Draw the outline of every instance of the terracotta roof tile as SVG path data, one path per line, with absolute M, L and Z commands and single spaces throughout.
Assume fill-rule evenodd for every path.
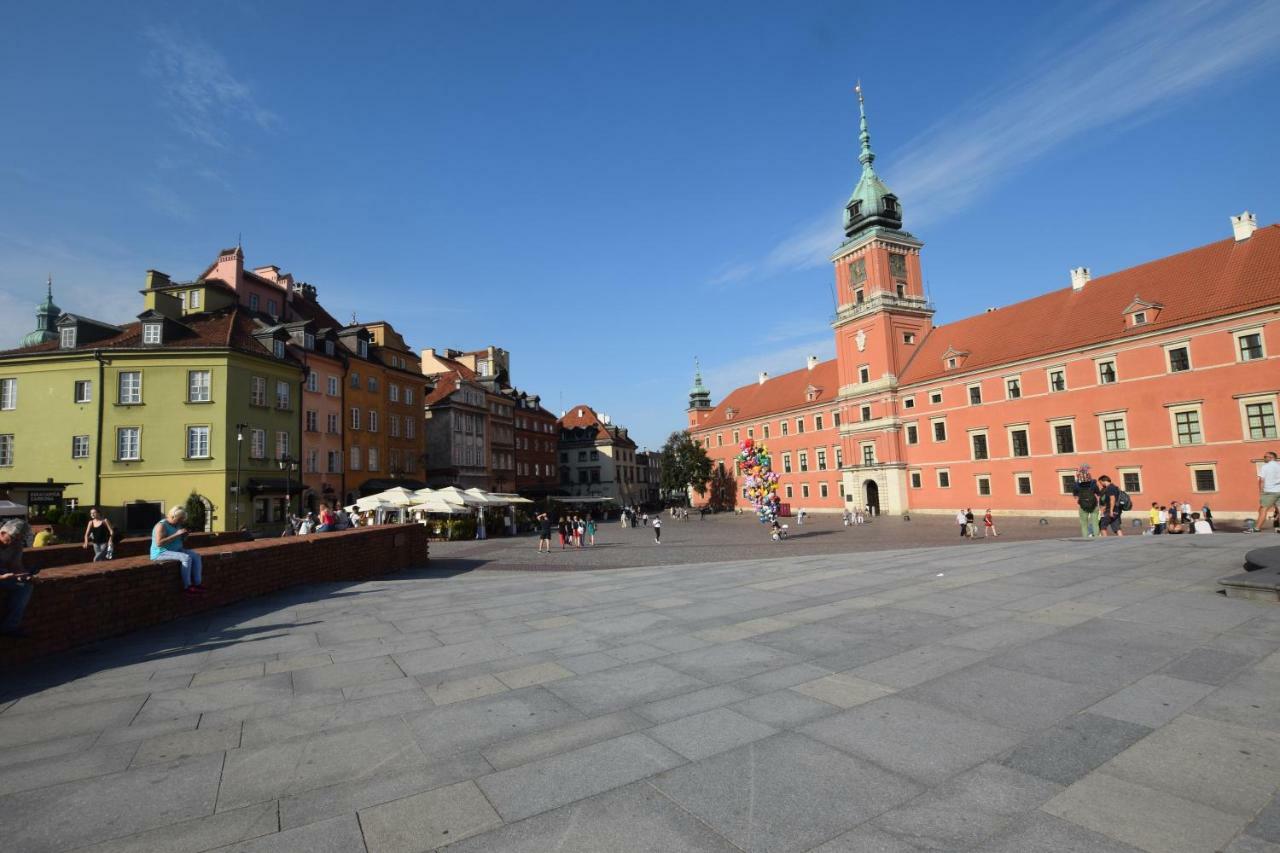
M 838 376 L 836 359 L 816 363 L 812 370 L 805 368 L 768 379 L 763 383 L 754 383 L 737 388 L 726 397 L 696 429 L 712 428 L 786 411 L 807 405 L 834 403 L 838 392 Z M 813 400 L 808 397 L 811 385 L 814 390 Z M 732 418 L 727 417 L 731 409 L 733 413 Z
M 917 384 L 947 377 L 943 354 L 949 349 L 969 353 L 960 369 L 967 371 L 1083 347 L 1257 307 L 1280 303 L 1280 223 L 1258 229 L 1247 241 L 1227 239 L 1088 281 L 1080 292 L 1067 287 L 1025 301 L 933 328 L 899 378 L 902 384 Z M 1164 306 L 1154 321 L 1137 328 L 1127 325 L 1126 310 L 1138 299 Z

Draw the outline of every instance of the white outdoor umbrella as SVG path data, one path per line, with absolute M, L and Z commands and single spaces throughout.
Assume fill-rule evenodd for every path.
M 513 504 L 532 504 L 536 502 L 514 494 L 504 493 L 488 493 L 490 497 L 498 499 L 506 503 Z
M 456 487 L 452 486 L 437 490 L 436 494 L 441 498 L 449 503 L 460 504 L 473 507 L 481 507 L 487 505 L 486 501 Z
M 510 504 L 510 500 L 506 500 L 494 494 L 486 492 L 477 488 L 473 488 L 465 491 L 465 493 L 483 501 L 485 506 L 506 506 Z
M 410 505 L 407 509 L 411 512 L 422 512 L 430 514 L 447 514 L 452 515 L 469 514 L 470 510 L 463 505 L 451 503 L 439 498 L 429 497 L 420 503 Z
M 386 500 L 380 495 L 371 495 L 357 499 L 355 506 L 361 511 L 392 509 L 395 505 Z
M 417 500 L 416 492 L 400 487 L 394 487 L 372 496 L 379 498 L 387 503 L 397 507 L 402 506 L 407 506 Z

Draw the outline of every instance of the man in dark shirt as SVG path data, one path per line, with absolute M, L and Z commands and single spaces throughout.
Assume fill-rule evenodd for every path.
M 539 512 L 536 517 L 540 527 L 540 537 L 538 547 L 540 553 L 544 551 L 544 543 L 546 547 L 545 550 L 549 555 L 550 549 L 551 523 L 547 512 Z
M 1120 490 L 1111 480 L 1109 476 L 1103 475 L 1098 480 L 1101 515 L 1100 522 L 1100 532 L 1102 536 L 1112 535 L 1123 536 L 1120 500 Z
M 11 636 L 24 636 L 20 626 L 24 612 L 34 591 L 31 580 L 36 571 L 26 572 L 23 567 L 22 553 L 26 543 L 27 526 L 25 522 L 15 519 L 5 522 L 0 528 L 0 589 L 8 592 L 5 614 L 0 624 L 0 635 Z

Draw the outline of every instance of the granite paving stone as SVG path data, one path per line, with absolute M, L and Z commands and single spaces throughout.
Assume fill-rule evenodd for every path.
M 983 841 L 980 849 L 986 853 L 1139 853 L 1137 848 L 1040 811 L 1033 811 L 1010 825 L 1006 829 Z
M 0 715 L 0 748 L 10 748 L 98 731 L 108 727 L 120 727 L 129 725 L 148 698 L 144 695 L 122 699 L 66 707 L 30 714 L 20 714 L 7 711 Z
M 132 759 L 132 766 L 172 761 L 187 757 L 209 753 L 217 753 L 240 747 L 242 725 L 232 725 L 224 728 L 210 728 L 170 733 L 147 739 L 138 744 Z
M 879 829 L 870 823 L 865 823 L 813 849 L 812 853 L 919 853 L 922 849 L 892 834 Z
M 552 729 L 519 736 L 491 745 L 482 750 L 484 757 L 495 770 L 507 769 L 542 758 L 568 751 L 597 742 L 621 736 L 650 726 L 649 721 L 629 711 L 625 711 L 574 722 Z
M 292 675 L 294 690 L 300 692 L 337 688 L 344 688 L 401 678 L 405 675 L 392 659 L 384 656 L 318 667 L 313 667 L 294 671 Z
M 1063 785 L 1069 785 L 1151 733 L 1152 727 L 1089 713 L 1080 713 L 1060 724 L 1045 730 L 1024 741 L 999 762 L 1006 766 Z
M 986 652 L 935 644 L 923 646 L 852 669 L 847 674 L 888 687 L 901 689 L 916 685 L 969 665 L 989 656 Z
M 1254 662 L 1255 657 L 1211 648 L 1196 648 L 1168 665 L 1161 672 L 1167 675 L 1188 681 L 1219 686 L 1225 684 L 1240 670 Z
M 479 780 L 480 787 L 505 821 L 518 820 L 617 787 L 654 775 L 685 762 L 680 756 L 641 733 L 632 733 L 485 776 Z
M 1265 841 L 1280 845 L 1280 792 L 1271 798 L 1271 802 L 1262 809 L 1246 829 L 1246 833 Z
M 792 729 L 817 719 L 836 713 L 840 708 L 827 702 L 786 689 L 771 692 L 728 706 L 732 710 L 780 729 Z
M 766 724 L 724 708 L 718 708 L 656 726 L 646 731 L 646 734 L 687 758 L 696 761 L 726 750 L 775 734 L 777 730 Z
M 182 821 L 80 849 L 76 853 L 199 853 L 278 832 L 279 828 L 278 805 L 274 800 L 226 812 Z
M 123 743 L 97 747 L 52 758 L 8 766 L 0 769 L 0 797 L 17 792 L 45 787 L 64 782 L 104 775 L 124 770 L 139 747 L 134 743 Z
M 846 673 L 831 675 L 793 686 L 792 691 L 820 700 L 839 708 L 849 708 L 895 693 L 895 689 Z
M 706 682 L 664 665 L 651 662 L 644 662 L 621 666 L 551 683 L 544 688 L 588 715 L 598 715 L 661 699 L 707 686 Z
M 363 809 L 359 813 L 360 823 L 368 853 L 416 853 L 451 843 L 499 826 L 503 822 L 473 781 L 466 781 Z
M 1198 702 L 1214 690 L 1212 686 L 1183 680 L 1162 674 L 1152 674 L 1116 692 L 1089 708 L 1089 712 L 1135 723 L 1154 728 L 1165 724 Z
M 652 785 L 746 852 L 779 853 L 807 850 L 921 793 L 921 787 L 908 780 L 795 733 L 784 733 L 669 771 L 654 779 Z
M 671 698 L 633 707 L 636 712 L 655 723 L 661 723 L 696 714 L 743 700 L 750 695 L 732 685 L 719 685 L 684 693 Z
M 344 815 L 327 820 L 218 848 L 210 853 L 363 853 L 366 849 L 359 823 L 354 815 Z
M 903 691 L 904 697 L 932 703 L 1010 729 L 1028 732 L 1044 728 L 1094 703 L 1108 692 L 1106 688 L 1069 682 L 980 663 Z M 1011 696 L 1017 696 L 1017 702 L 1008 701 Z
M 404 715 L 416 741 L 426 755 L 440 755 L 481 748 L 525 733 L 549 729 L 584 718 L 585 714 L 541 687 L 532 687 L 466 702 L 435 708 L 416 714 Z

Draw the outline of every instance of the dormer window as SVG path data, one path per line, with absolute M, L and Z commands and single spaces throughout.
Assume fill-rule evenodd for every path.
M 324 346 L 325 354 L 329 356 L 334 356 L 335 352 L 335 348 L 333 340 L 326 340 Z
M 159 323 L 144 323 L 143 330 L 142 341 L 144 345 L 158 345 L 162 343 L 162 325 Z
M 1136 326 L 1147 324 L 1147 313 L 1144 311 L 1138 311 L 1133 314 L 1133 325 Z
M 275 357 L 279 359 L 284 359 L 286 354 L 286 347 L 285 342 L 281 339 L 275 339 L 273 342 L 273 349 Z
M 946 362 L 947 368 L 950 369 L 954 369 L 957 365 L 957 358 L 953 357 L 949 357 Z
M 359 357 L 366 359 L 368 358 L 368 342 L 362 339 L 357 341 L 357 353 Z
M 314 334 L 307 332 L 309 333 L 304 333 L 304 348 L 310 351 L 315 350 L 315 338 Z
M 887 215 L 896 216 L 898 212 L 898 207 L 896 198 L 891 195 L 886 195 L 883 199 L 884 210 Z
M 849 204 L 847 209 L 851 219 L 857 219 L 860 215 L 861 200 L 856 200 Z
M 76 345 L 76 330 L 74 326 L 69 326 L 61 329 L 59 334 L 60 348 L 74 348 Z
M 200 290 L 193 290 L 189 292 L 189 296 L 187 302 L 187 307 L 192 310 L 200 309 L 202 304 L 202 294 Z

